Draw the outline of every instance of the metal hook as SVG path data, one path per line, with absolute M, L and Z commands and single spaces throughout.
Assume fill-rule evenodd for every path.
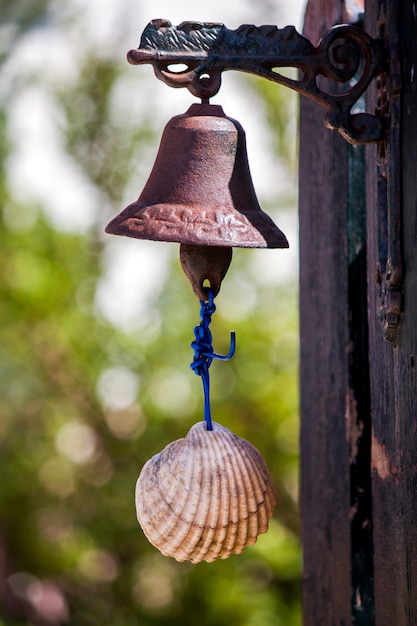
M 207 353 L 203 352 L 202 354 L 205 356 L 208 356 L 218 360 L 227 361 L 231 359 L 234 355 L 236 347 L 236 335 L 234 331 L 230 331 L 230 347 L 229 351 L 227 355 L 221 355 L 214 352 Z

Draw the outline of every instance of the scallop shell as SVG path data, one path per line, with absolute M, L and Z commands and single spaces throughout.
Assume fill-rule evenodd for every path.
M 167 446 L 145 464 L 136 485 L 136 507 L 138 520 L 148 540 L 165 555 L 174 557 L 178 561 L 190 560 L 193 564 L 202 561 L 212 562 L 218 558 L 224 559 L 233 554 L 240 554 L 245 546 L 254 544 L 259 534 L 266 532 L 275 504 L 275 497 L 270 474 L 263 458 L 255 447 L 226 428 L 214 422 L 212 431 L 208 431 L 205 422 L 199 422 L 192 427 L 185 438 L 175 441 Z

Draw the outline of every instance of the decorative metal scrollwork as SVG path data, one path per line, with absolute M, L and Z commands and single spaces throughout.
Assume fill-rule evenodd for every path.
M 336 129 L 351 143 L 358 144 L 384 141 L 386 134 L 384 118 L 365 113 L 352 113 L 352 108 L 377 74 L 382 71 L 384 62 L 382 41 L 372 38 L 357 27 L 346 25 L 336 26 L 328 31 L 316 47 L 292 26 L 279 29 L 275 26 L 263 26 L 243 25 L 235 30 L 229 30 L 223 24 L 186 22 L 174 27 L 168 20 L 152 20 L 143 31 L 139 48 L 128 52 L 128 61 L 133 64 L 151 63 L 157 77 L 173 88 L 186 87 L 196 96 L 206 102 L 219 91 L 221 84 L 221 72 L 228 70 L 238 70 L 256 75 L 286 86 L 318 102 L 326 110 L 325 123 L 329 128 Z M 320 77 L 342 85 L 337 93 L 330 93 L 323 88 Z M 296 67 L 299 71 L 299 78 L 290 78 L 280 73 L 279 68 Z M 184 64 L 186 68 L 176 72 L 175 65 Z

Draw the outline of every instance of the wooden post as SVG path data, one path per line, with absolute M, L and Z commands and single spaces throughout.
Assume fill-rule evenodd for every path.
M 388 180 L 389 187 L 401 178 L 400 193 L 389 194 L 390 211 L 398 201 L 401 207 L 401 250 L 405 273 L 403 311 L 396 345 L 385 340 L 381 320 L 381 252 L 387 227 L 380 210 L 381 190 L 386 181 L 380 170 L 381 153 L 376 146 L 354 148 L 323 126 L 323 114 L 315 104 L 302 98 L 300 106 L 300 281 L 301 477 L 302 532 L 304 549 L 304 626 L 417 626 L 417 174 L 417 13 L 412 0 L 367 0 L 364 29 L 375 38 L 393 27 L 399 38 L 398 54 L 402 63 L 402 110 L 397 120 L 394 116 L 389 132 L 392 139 L 401 127 L 401 150 L 391 141 L 386 162 L 397 169 Z M 304 32 L 315 44 L 329 27 L 348 21 L 342 0 L 310 0 L 307 7 Z M 372 113 L 378 102 L 375 85 L 367 96 L 367 110 Z M 391 59 L 391 94 L 400 91 L 394 65 Z M 388 266 L 394 255 L 388 244 Z
M 304 549 L 304 583 L 303 588 L 304 626 L 349 625 L 351 612 L 350 584 L 349 461 L 346 421 L 348 401 L 348 287 L 347 262 L 347 144 L 338 133 L 330 132 L 324 127 L 322 108 L 302 97 L 300 103 L 299 200 L 300 222 L 300 373 L 301 395 L 301 487 L 302 537 Z M 315 44 L 333 24 L 342 22 L 341 3 L 332 0 L 308 3 L 303 33 Z
M 369 352 L 372 408 L 372 463 L 373 527 L 375 574 L 375 598 L 377 626 L 414 626 L 417 622 L 417 377 L 415 357 L 417 353 L 417 232 L 416 228 L 417 210 L 417 84 L 413 69 L 417 66 L 417 19 L 414 2 L 407 0 L 398 3 L 398 15 L 389 15 L 391 2 L 374 1 L 367 4 L 366 27 L 375 36 L 378 23 L 385 16 L 398 22 L 402 79 L 401 153 L 390 152 L 389 159 L 397 159 L 402 173 L 401 196 L 397 201 L 401 203 L 403 264 L 405 272 L 404 293 L 404 311 L 401 321 L 397 348 L 382 339 L 379 316 L 380 298 L 376 277 L 378 273 L 378 235 L 375 206 L 377 201 L 376 147 L 369 147 L 367 153 L 368 257 L 369 297 L 370 309 L 369 320 L 370 348 Z

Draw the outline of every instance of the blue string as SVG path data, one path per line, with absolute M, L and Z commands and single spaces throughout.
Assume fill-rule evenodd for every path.
M 226 361 L 231 359 L 234 355 L 236 344 L 235 333 L 232 331 L 230 335 L 230 347 L 228 355 L 221 355 L 214 352 L 212 344 L 212 334 L 209 328 L 211 321 L 211 317 L 214 313 L 216 309 L 214 302 L 214 295 L 212 290 L 208 288 L 208 301 L 200 300 L 201 309 L 200 314 L 201 321 L 199 325 L 194 328 L 195 340 L 190 344 L 194 351 L 194 356 L 193 361 L 190 366 L 193 371 L 202 378 L 204 394 L 204 418 L 207 425 L 207 430 L 211 431 L 212 427 L 210 401 L 210 381 L 209 368 L 214 358 L 215 359 Z

